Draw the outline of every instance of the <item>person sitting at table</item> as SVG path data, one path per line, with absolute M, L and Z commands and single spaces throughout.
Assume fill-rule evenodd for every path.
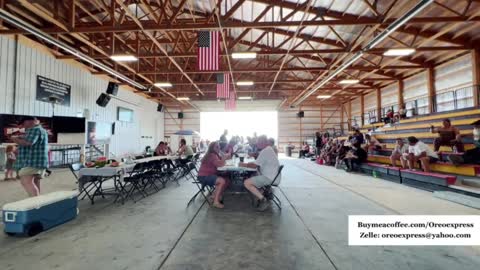
M 205 153 L 206 152 L 208 148 L 208 144 L 206 144 L 205 140 L 201 139 L 203 140 L 200 140 L 200 142 L 198 146 L 198 152 L 203 153 Z
M 271 185 L 274 179 L 277 186 L 280 182 L 281 176 L 280 174 L 276 179 L 275 178 L 277 174 L 280 166 L 278 158 L 273 149 L 269 144 L 268 140 L 266 136 L 263 135 L 258 137 L 257 142 L 257 147 L 261 150 L 257 158 L 254 162 L 246 163 L 240 163 L 239 166 L 245 167 L 254 168 L 258 169 L 260 174 L 252 177 L 244 181 L 244 185 L 246 189 L 250 191 L 258 200 L 258 211 L 265 211 L 268 206 L 268 202 L 267 200 L 259 189 L 265 186 Z
M 229 184 L 228 179 L 217 175 L 217 168 L 225 166 L 225 160 L 229 158 L 229 155 L 222 158 L 220 156 L 220 147 L 218 142 L 212 142 L 209 146 L 206 153 L 202 159 L 198 174 L 198 180 L 201 184 L 206 186 L 215 187 L 213 195 L 213 206 L 217 208 L 224 208 L 224 206 L 221 202 L 221 199 L 225 190 Z
M 269 143 L 269 144 L 273 149 L 277 156 L 278 156 L 278 149 L 275 144 L 275 140 L 274 138 L 270 138 L 268 139 Z
M 155 155 L 159 156 L 163 156 L 167 155 L 167 148 L 164 142 L 162 140 L 158 145 L 155 150 Z
M 180 146 L 177 152 L 177 153 L 179 156 L 183 156 L 188 159 L 189 158 L 193 157 L 194 153 L 192 147 L 187 145 L 186 142 L 186 140 L 182 138 L 180 141 Z
M 439 137 L 434 139 L 434 152 L 438 152 L 441 146 L 449 146 L 453 148 L 456 148 L 457 152 L 464 152 L 464 146 L 461 140 L 461 135 L 459 129 L 452 125 L 450 119 L 443 119 L 443 127 L 436 128 L 432 126 L 430 131 L 433 133 L 438 133 Z
M 223 152 L 228 155 L 232 156 L 236 153 L 235 149 L 236 143 L 237 145 L 235 137 L 232 137 L 227 145 L 224 147 Z

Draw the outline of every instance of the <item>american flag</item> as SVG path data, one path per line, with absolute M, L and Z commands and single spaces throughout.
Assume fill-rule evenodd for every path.
M 230 96 L 229 98 L 225 100 L 225 110 L 228 111 L 232 111 L 236 110 L 236 101 L 235 92 L 234 94 L 233 92 L 228 95 Z
M 220 46 L 220 35 L 219 31 L 198 31 L 198 60 L 197 58 L 198 65 L 198 70 L 219 70 Z
M 216 87 L 217 98 L 225 98 L 225 99 L 229 98 L 230 94 L 230 74 L 228 73 L 220 73 L 218 74 L 217 75 L 217 82 Z

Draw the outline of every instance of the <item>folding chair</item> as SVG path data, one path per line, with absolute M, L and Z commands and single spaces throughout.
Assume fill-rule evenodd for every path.
M 142 181 L 143 191 L 147 194 L 146 190 L 153 187 L 156 193 L 160 190 L 156 184 L 155 182 L 158 174 L 156 166 L 157 166 L 157 162 L 158 161 L 155 160 L 144 163 L 144 169 Z
M 208 195 L 209 196 L 214 192 L 215 188 L 215 186 L 212 186 L 206 185 L 203 183 L 197 180 L 195 180 L 191 183 L 193 183 L 197 186 L 198 190 L 191 198 L 187 204 L 187 207 L 194 201 L 199 194 L 203 194 L 202 195 L 209 205 L 211 205 L 211 203 L 208 199 Z
M 84 176 L 86 177 L 79 177 L 78 172 L 84 167 L 82 163 L 72 163 L 74 164 L 69 164 L 69 168 L 72 173 L 74 176 L 78 185 L 79 195 L 78 197 L 82 200 L 86 197 L 90 200 L 93 205 L 94 203 L 94 196 L 98 189 L 101 188 L 101 183 L 98 182 L 96 177 Z M 94 190 L 93 194 L 90 193 Z
M 279 198 L 277 197 L 273 191 L 273 187 L 278 187 L 278 184 L 275 184 L 275 182 L 281 173 L 284 167 L 284 165 L 281 165 L 279 168 L 277 173 L 271 184 L 267 186 L 262 187 L 262 192 L 264 196 L 267 200 L 272 201 L 281 209 L 281 202 Z
M 137 163 L 129 174 L 128 176 L 124 177 L 124 179 L 125 185 L 123 185 L 122 190 L 122 202 L 123 204 L 125 198 L 129 198 L 136 202 L 133 195 L 135 191 L 137 191 L 141 194 L 144 199 L 148 194 L 146 194 L 142 187 L 142 183 L 144 175 L 143 173 L 144 171 L 144 164 L 142 163 Z M 130 184 L 130 189 L 128 190 L 126 186 L 128 184 Z

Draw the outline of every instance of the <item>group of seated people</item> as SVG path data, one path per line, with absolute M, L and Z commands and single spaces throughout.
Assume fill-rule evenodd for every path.
M 387 110 L 387 111 L 385 115 L 382 120 L 386 124 L 391 124 L 397 122 L 401 119 L 403 119 L 407 118 L 407 111 L 405 105 L 404 105 L 397 111 L 399 112 L 395 112 L 391 109 Z
M 421 168 L 426 172 L 430 172 L 430 164 L 438 161 L 440 157 L 439 152 L 441 146 L 451 146 L 454 153 L 448 156 L 448 160 L 455 165 L 458 165 L 466 163 L 471 164 L 480 164 L 480 121 L 474 122 L 474 142 L 475 148 L 465 151 L 460 132 L 458 128 L 454 127 L 449 119 L 444 119 L 441 127 L 436 128 L 431 125 L 431 133 L 439 133 L 439 137 L 435 138 L 433 144 L 435 145 L 433 150 L 426 144 L 413 136 L 407 138 L 408 145 L 405 144 L 402 138 L 397 138 L 395 149 L 394 149 L 390 158 L 392 166 L 396 166 L 396 161 L 400 160 L 403 168 L 413 170 L 416 163 L 420 163 Z
M 441 146 L 451 146 L 454 153 L 448 156 L 449 161 L 456 165 L 467 163 L 472 164 L 480 164 L 480 121 L 475 122 L 474 140 L 475 148 L 464 152 L 464 146 L 459 129 L 453 126 L 449 119 L 444 119 L 441 127 L 435 127 L 431 126 L 431 132 L 440 134 L 433 142 L 434 148 L 432 149 L 426 144 L 414 136 L 407 137 L 407 143 L 401 138 L 397 138 L 395 147 L 392 152 L 390 159 L 392 166 L 397 166 L 397 161 L 400 161 L 403 168 L 414 170 L 417 162 L 425 172 L 430 172 L 430 164 L 439 161 L 439 150 Z M 366 161 L 368 153 L 382 150 L 385 146 L 380 143 L 374 135 L 366 134 L 362 134 L 358 129 L 346 140 L 342 141 L 335 139 L 319 140 L 319 135 L 317 132 L 317 146 L 319 141 L 321 146 L 316 153 L 317 158 L 321 160 L 323 164 L 330 165 L 338 167 L 343 161 L 348 171 L 353 170 L 360 164 Z M 300 153 L 301 156 L 306 156 L 308 144 L 304 143 L 304 147 L 305 151 Z M 311 153 L 310 148 L 307 153 Z
M 278 154 L 275 150 L 271 140 L 262 135 L 251 139 L 244 147 L 254 148 L 247 151 L 249 156 L 255 157 L 255 161 L 247 163 L 239 162 L 239 166 L 258 169 L 258 174 L 244 181 L 244 187 L 254 195 L 257 200 L 258 210 L 263 211 L 268 207 L 268 203 L 262 190 L 265 186 L 270 186 L 275 179 L 275 184 L 279 184 L 280 180 L 280 175 L 276 178 L 280 166 L 278 158 Z M 202 159 L 198 175 L 198 181 L 207 186 L 215 187 L 211 198 L 213 207 L 220 208 L 224 208 L 223 199 L 223 194 L 230 183 L 228 176 L 220 174 L 217 169 L 220 167 L 225 166 L 226 160 L 231 159 L 239 150 L 236 143 L 237 138 L 233 137 L 222 149 L 221 145 L 221 141 L 215 141 L 210 143 L 206 152 Z

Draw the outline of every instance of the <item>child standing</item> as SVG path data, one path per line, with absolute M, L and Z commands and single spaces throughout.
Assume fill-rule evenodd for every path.
M 5 180 L 15 179 L 13 176 L 14 168 L 14 164 L 16 160 L 15 149 L 16 148 L 12 145 L 8 145 L 6 149 L 7 162 L 6 163 L 6 169 Z

